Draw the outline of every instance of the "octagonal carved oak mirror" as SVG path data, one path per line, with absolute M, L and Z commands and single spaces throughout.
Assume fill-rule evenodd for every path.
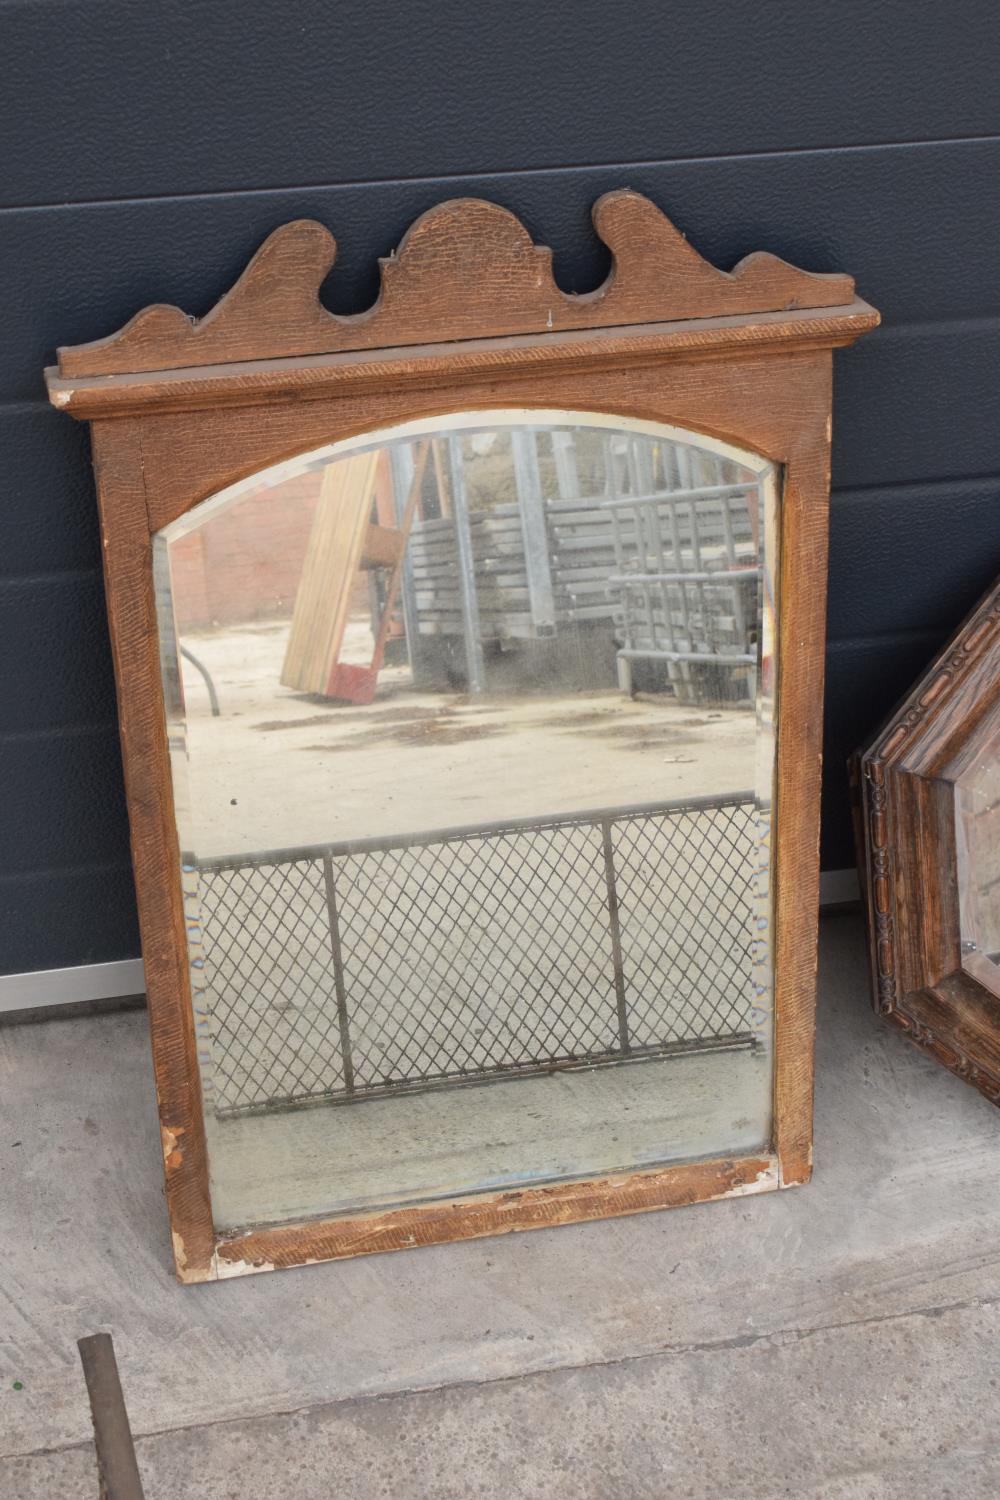
M 549 256 L 504 209 L 470 199 L 444 204 L 419 219 L 383 270 L 380 301 L 357 317 L 331 316 L 317 298 L 336 248 L 322 226 L 299 222 L 273 233 L 223 302 L 197 323 L 172 307 L 148 308 L 111 339 L 63 351 L 48 383 L 53 403 L 92 423 L 168 1194 L 178 1273 L 187 1280 L 746 1193 L 805 1181 L 810 1172 L 818 805 L 832 352 L 878 321 L 845 276 L 812 275 L 760 254 L 725 274 L 706 264 L 650 202 L 626 191 L 599 200 L 593 221 L 615 257 L 609 281 L 588 296 L 566 296 L 552 281 Z
M 859 854 L 865 888 L 875 1007 L 913 1040 L 1000 1105 L 1000 585 L 998 581 L 852 767 L 859 804 Z

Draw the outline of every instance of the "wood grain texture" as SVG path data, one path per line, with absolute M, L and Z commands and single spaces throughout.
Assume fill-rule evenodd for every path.
M 816 971 L 818 938 L 820 808 L 828 534 L 830 408 L 832 397 L 832 355 L 830 350 L 815 353 L 799 369 L 799 378 L 807 383 L 809 399 L 789 437 L 783 468 L 777 611 L 778 628 L 777 757 L 774 809 L 775 844 L 773 862 L 773 954 L 775 1029 L 774 1142 L 780 1158 L 783 1184 L 804 1183 L 811 1176 Z
M 200 1077 L 195 1041 L 184 912 L 179 875 L 180 863 L 160 666 L 149 525 L 143 479 L 142 434 L 138 423 L 93 424 L 92 443 L 100 509 L 110 636 L 119 690 L 119 720 L 135 884 L 138 905 L 164 1163 L 165 1187 L 178 1272 L 208 1264 L 214 1243 Z
M 211 317 L 193 328 L 175 312 L 140 320 L 101 354 L 121 373 L 98 374 L 93 355 L 71 350 L 69 363 L 84 375 L 48 373 L 53 404 L 93 421 L 136 874 L 178 1271 L 184 1280 L 652 1208 L 805 1181 L 810 1174 L 817 911 L 820 753 L 832 347 L 850 342 L 879 320 L 844 278 L 809 278 L 767 258 L 751 257 L 732 277 L 706 266 L 651 204 L 633 194 L 614 194 L 597 206 L 595 222 L 617 257 L 609 282 L 588 298 L 566 298 L 552 287 L 548 253 L 532 245 L 518 221 L 490 204 L 444 205 L 414 226 L 399 257 L 383 268 L 383 295 L 374 310 L 355 319 L 331 319 L 315 298 L 332 247 L 315 228 L 281 238 Z M 746 448 L 781 467 L 778 722 L 774 849 L 775 1067 L 772 1154 L 674 1167 L 624 1177 L 497 1194 L 385 1214 L 218 1236 L 212 1224 L 153 604 L 150 552 L 152 534 L 229 484 L 285 459 L 405 422 L 433 425 L 451 412 L 503 408 L 606 414 L 671 425 Z M 820 312 L 791 307 L 804 298 Z
M 264 1228 L 220 1239 L 211 1272 L 218 1277 L 293 1266 L 306 1261 L 322 1261 L 486 1236 L 674 1207 L 775 1189 L 780 1185 L 775 1157 L 764 1154 L 750 1157 L 686 1163 L 654 1170 L 464 1198 L 453 1202 L 393 1210 L 346 1219 L 330 1219 L 305 1226 Z
M 858 852 L 865 902 L 875 1009 L 963 1079 L 1000 1104 L 1000 999 L 977 974 L 977 965 L 963 961 L 959 920 L 959 895 L 955 829 L 955 780 L 968 767 L 971 736 L 1000 700 L 1000 580 L 981 601 L 868 746 L 852 762 L 852 785 L 857 807 Z
M 137 313 L 123 329 L 107 338 L 57 351 L 62 376 L 125 373 L 523 333 L 538 333 L 713 316 L 843 306 L 854 298 L 853 280 L 848 276 L 807 273 L 763 251 L 744 258 L 730 274 L 708 264 L 650 199 L 625 189 L 598 198 L 592 213 L 595 230 L 612 253 L 613 265 L 604 285 L 584 295 L 566 295 L 553 282 L 550 249 L 535 245 L 519 220 L 506 209 L 484 200 L 463 197 L 439 204 L 416 219 L 395 253 L 379 262 L 381 289 L 375 305 L 363 313 L 342 317 L 326 312 L 318 289 L 337 258 L 336 240 L 316 221 L 297 220 L 275 230 L 263 243 L 235 285 L 206 316 L 196 321 L 176 307 L 156 304 Z
M 426 381 L 419 356 L 389 365 L 374 406 L 368 383 L 348 380 L 310 401 L 288 400 L 269 405 L 266 423 L 256 406 L 208 406 L 180 411 L 146 412 L 141 420 L 150 524 L 154 531 L 183 515 L 195 503 L 273 463 L 404 422 L 427 422 L 460 411 L 514 408 L 602 413 L 673 424 L 745 447 L 781 465 L 788 459 L 797 423 L 806 424 L 811 442 L 827 443 L 824 401 L 829 395 L 829 367 L 825 348 L 759 350 L 729 361 L 658 358 L 605 362 L 599 341 L 589 362 L 510 368 L 503 347 L 495 351 L 492 362 L 467 366 L 458 348 L 450 377 Z
M 378 406 L 383 422 L 437 418 L 460 408 L 516 405 L 607 412 L 671 423 L 748 447 L 782 465 L 784 474 L 781 541 L 779 715 L 775 876 L 776 1017 L 774 1139 L 783 1184 L 804 1182 L 811 1171 L 811 1124 L 818 873 L 818 792 L 820 761 L 830 352 L 821 348 L 723 363 L 651 364 L 610 374 L 601 365 L 564 374 L 556 381 L 542 372 L 521 380 L 494 369 L 474 381 L 427 389 L 419 379 L 419 365 L 409 367 L 408 378 L 388 383 Z M 199 500 L 273 462 L 335 438 L 346 438 L 371 430 L 372 408 L 368 393 L 348 387 L 338 399 L 275 407 L 263 425 L 255 408 L 223 408 L 145 416 L 142 426 L 149 525 L 154 531 L 185 513 Z M 460 1214 L 444 1218 L 450 1234 L 462 1231 Z M 195 1278 L 209 1274 L 204 1262 L 185 1271 Z
M 351 592 L 362 564 L 374 496 L 379 453 L 374 450 L 355 455 L 325 471 L 296 595 L 280 679 L 283 686 L 305 693 L 324 693 L 338 659 L 349 614 Z
M 338 394 L 348 386 L 376 398 L 390 384 L 418 377 L 425 386 L 452 384 L 459 375 L 473 381 L 502 367 L 511 376 L 599 367 L 611 369 L 661 363 L 666 359 L 716 359 L 798 349 L 833 348 L 847 345 L 879 324 L 879 314 L 860 298 L 841 308 L 699 319 L 552 334 L 473 339 L 449 345 L 438 344 L 287 359 L 233 362 L 229 364 L 130 374 L 63 378 L 55 366 L 45 370 L 46 382 L 51 402 L 77 419 L 199 409 L 215 406 L 275 405 L 283 400 L 303 402 Z

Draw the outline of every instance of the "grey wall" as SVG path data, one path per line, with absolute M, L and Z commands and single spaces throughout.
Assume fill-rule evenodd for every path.
M 41 373 L 57 345 L 105 335 L 150 300 L 206 312 L 269 230 L 295 215 L 328 222 L 342 247 L 326 296 L 334 310 L 357 310 L 374 296 L 374 257 L 392 247 L 415 215 L 444 197 L 472 193 L 501 201 L 556 251 L 556 275 L 569 291 L 595 286 L 606 267 L 587 210 L 602 191 L 625 184 L 646 192 L 721 266 L 761 247 L 815 270 L 850 270 L 886 326 L 837 359 L 824 848 L 827 868 L 852 861 L 842 761 L 898 696 L 1000 567 L 1000 31 L 987 0 L 931 5 L 905 0 L 729 4 L 722 0 L 574 0 L 486 5 L 469 0 L 214 1 L 136 5 L 133 0 L 0 0 L 0 258 L 0 515 L 0 972 L 130 957 L 138 952 L 86 432 L 46 406 Z

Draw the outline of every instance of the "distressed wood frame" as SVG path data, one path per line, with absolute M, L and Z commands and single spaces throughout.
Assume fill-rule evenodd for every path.
M 802 1183 L 811 1175 L 819 814 L 832 354 L 879 322 L 846 275 L 811 275 L 766 254 L 751 255 L 729 274 L 704 261 L 656 206 L 635 192 L 608 193 L 594 206 L 594 226 L 613 254 L 613 271 L 597 291 L 569 297 L 551 279 L 551 257 L 509 212 L 479 200 L 452 200 L 423 215 L 381 269 L 381 295 L 372 310 L 350 317 L 333 316 L 318 299 L 337 247 L 325 227 L 303 220 L 273 232 L 228 295 L 197 323 L 175 308 L 149 307 L 108 340 L 60 350 L 58 367 L 46 372 L 51 402 L 91 424 L 104 544 L 104 561 L 169 1207 L 178 1276 L 190 1282 L 344 1256 L 646 1210 Z M 154 603 L 152 535 L 214 493 L 261 468 L 323 444 L 408 420 L 440 416 L 472 406 L 579 409 L 670 424 L 748 448 L 782 467 L 774 904 L 775 1034 L 773 1142 L 763 1153 L 239 1233 L 219 1233 L 213 1222 L 191 1002 Z
M 981 955 L 962 956 L 955 823 L 955 781 L 965 768 L 970 737 L 1000 703 L 1000 584 L 998 580 L 865 750 L 853 758 L 851 769 L 857 822 L 858 856 L 867 917 L 874 1008 L 914 1042 L 996 1104 L 1000 1104 L 1000 971 Z

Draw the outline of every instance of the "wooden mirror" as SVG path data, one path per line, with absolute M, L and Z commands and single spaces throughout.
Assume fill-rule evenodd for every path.
M 91 423 L 169 1204 L 178 1273 L 186 1281 L 756 1192 L 806 1181 L 811 1169 L 812 1050 L 832 351 L 878 322 L 845 275 L 813 275 L 758 253 L 727 274 L 708 265 L 647 199 L 619 191 L 596 203 L 593 223 L 615 258 L 606 284 L 583 297 L 564 294 L 551 278 L 551 257 L 505 209 L 469 199 L 424 214 L 381 268 L 382 294 L 368 313 L 334 317 L 318 301 L 336 246 L 322 225 L 293 222 L 270 236 L 231 292 L 199 322 L 170 307 L 149 307 L 112 338 L 62 351 L 47 381 L 54 404 Z
M 859 817 L 858 848 L 866 900 L 875 1007 L 913 1040 L 996 1103 L 1000 1103 L 1000 585 L 998 581 L 852 767 Z

